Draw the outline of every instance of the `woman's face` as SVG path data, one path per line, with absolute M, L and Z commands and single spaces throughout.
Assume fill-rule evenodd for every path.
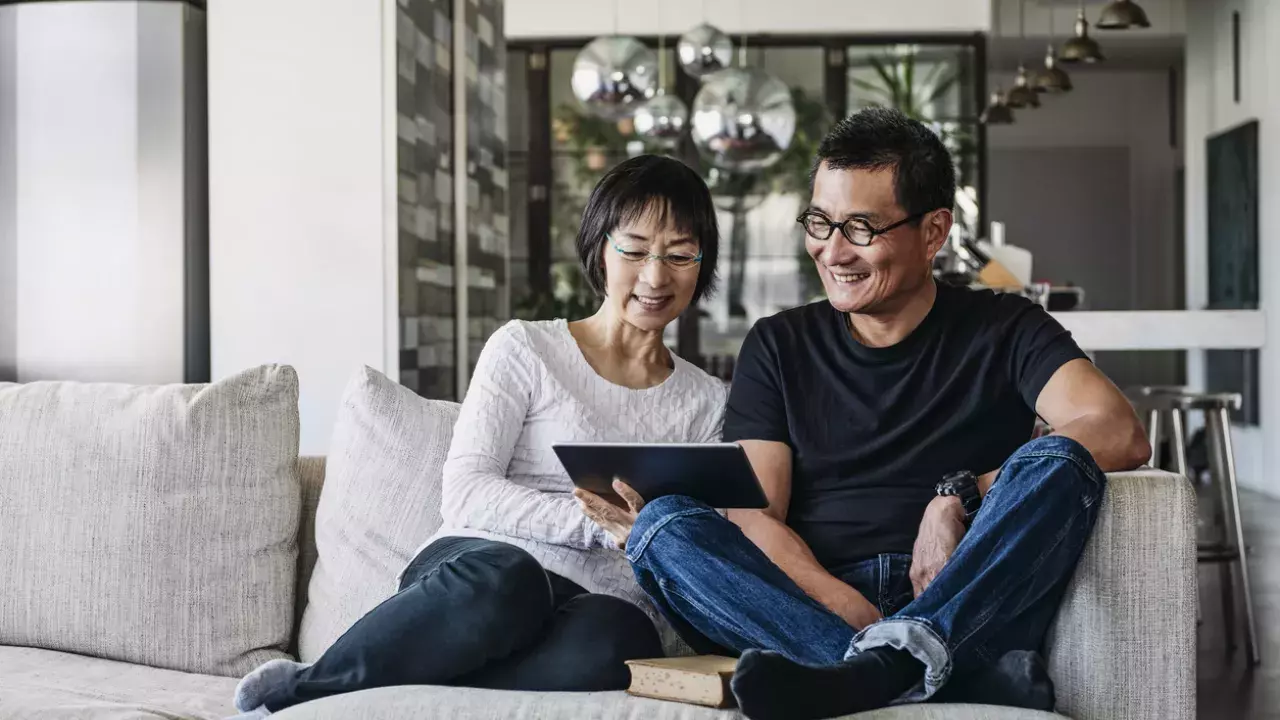
M 699 243 L 690 234 L 679 232 L 660 212 L 646 212 L 635 222 L 620 224 L 605 237 L 602 255 L 606 278 L 606 302 L 619 318 L 641 330 L 659 331 L 683 313 L 691 303 L 700 273 L 700 262 L 692 262 L 700 253 Z M 654 259 L 652 255 L 667 256 L 669 261 Z

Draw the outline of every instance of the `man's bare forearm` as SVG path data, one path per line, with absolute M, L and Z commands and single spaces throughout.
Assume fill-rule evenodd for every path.
M 826 571 L 800 537 L 784 523 L 761 511 L 739 510 L 729 512 L 729 519 L 739 526 L 747 537 L 756 545 L 808 595 L 842 618 L 852 626 L 860 629 L 881 618 L 879 610 L 858 591 Z
M 1086 415 L 1055 429 L 1054 434 L 1064 436 L 1075 440 L 1087 449 L 1102 472 L 1121 472 L 1135 469 L 1150 460 L 1151 448 L 1141 424 L 1136 417 L 1123 417 Z
M 1052 434 L 1067 437 L 1079 443 L 1088 450 L 1101 470 L 1107 473 L 1133 470 L 1145 463 L 1151 456 L 1150 445 L 1140 422 L 1124 416 L 1086 415 L 1055 429 Z M 984 497 L 999 474 L 998 468 L 978 477 L 978 487 Z

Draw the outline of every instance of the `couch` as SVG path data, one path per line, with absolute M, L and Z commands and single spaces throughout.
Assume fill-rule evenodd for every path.
M 107 718 L 218 718 L 234 713 L 230 700 L 239 675 L 272 656 L 313 659 L 363 612 L 394 591 L 397 570 L 439 522 L 439 470 L 458 409 L 450 403 L 424 400 L 366 367 L 347 388 L 328 459 L 297 457 L 297 378 L 287 366 L 267 366 L 206 386 L 135 387 L 70 383 L 0 384 L 0 720 Z M 1195 715 L 1195 611 L 1194 494 L 1185 478 L 1146 469 L 1109 476 L 1105 506 L 1048 639 L 1046 651 L 1061 713 L 1082 720 L 1191 720 Z M 629 697 L 619 692 L 580 694 L 506 692 L 420 686 L 376 689 L 301 705 L 276 714 L 281 720 L 571 718 L 674 720 L 732 720 L 737 713 Z M 1054 717 L 1006 708 L 938 704 L 893 708 L 856 716 L 866 720 Z

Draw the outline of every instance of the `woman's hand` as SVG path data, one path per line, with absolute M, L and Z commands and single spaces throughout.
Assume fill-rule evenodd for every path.
M 615 478 L 611 487 L 628 505 L 625 509 L 600 497 L 593 493 L 579 488 L 574 490 L 574 496 L 578 500 L 583 512 L 592 520 L 612 536 L 620 549 L 625 549 L 631 530 L 640 511 L 645 505 L 644 499 L 622 480 Z

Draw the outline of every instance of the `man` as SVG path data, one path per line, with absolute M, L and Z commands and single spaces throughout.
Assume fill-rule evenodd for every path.
M 865 110 L 839 123 L 822 142 L 815 164 L 811 203 L 799 219 L 829 300 L 758 321 L 741 349 L 727 409 L 723 437 L 742 444 L 771 502 L 765 511 L 730 511 L 727 518 L 686 497 L 661 497 L 646 505 L 623 485 L 633 512 L 620 511 L 592 496 L 579 495 L 585 510 L 624 545 L 639 582 L 697 651 L 743 653 L 731 686 L 744 712 L 753 719 L 826 717 L 934 697 L 1052 708 L 1052 691 L 1036 653 L 1096 519 L 1107 472 L 1136 468 L 1151 452 L 1132 406 L 1043 309 L 1020 297 L 935 284 L 931 262 L 950 232 L 955 185 L 952 159 L 936 134 L 893 110 Z M 1030 441 L 1036 414 L 1053 427 L 1053 435 Z

